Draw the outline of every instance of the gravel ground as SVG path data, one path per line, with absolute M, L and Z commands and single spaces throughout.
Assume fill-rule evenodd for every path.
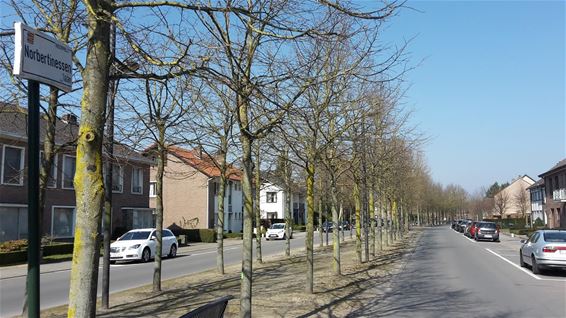
M 289 258 L 278 256 L 265 258 L 263 264 L 254 263 L 252 315 L 258 317 L 354 317 L 356 311 L 362 309 L 368 303 L 379 302 L 382 295 L 386 292 L 395 276 L 402 271 L 407 256 L 411 254 L 421 233 L 420 229 L 414 229 L 403 240 L 376 252 L 376 257 L 370 261 L 358 264 L 355 250 L 355 241 L 343 242 L 341 255 L 342 267 L 342 276 L 336 278 L 332 273 L 332 246 L 315 249 L 315 279 L 314 294 L 304 293 L 306 280 L 305 252 L 296 252 Z M 222 296 L 231 295 L 236 298 L 230 301 L 224 317 L 237 317 L 239 312 L 240 265 L 226 267 L 226 274 L 222 276 L 213 270 L 162 282 L 162 293 L 151 293 L 151 285 L 116 293 L 111 295 L 111 310 L 98 310 L 97 317 L 177 317 Z M 42 317 L 66 317 L 66 305 L 42 312 Z

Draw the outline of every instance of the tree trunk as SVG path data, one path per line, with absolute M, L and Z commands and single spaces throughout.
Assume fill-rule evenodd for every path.
M 100 251 L 98 230 L 101 223 L 101 212 L 103 208 L 104 190 L 102 176 L 102 148 L 104 125 L 104 116 L 108 89 L 109 51 L 109 42 L 110 26 L 106 14 L 111 11 L 111 1 L 105 0 L 97 1 L 87 0 L 85 5 L 92 10 L 87 10 L 88 18 L 88 47 L 86 59 L 86 66 L 83 77 L 84 81 L 83 95 L 81 103 L 81 119 L 77 144 L 76 171 L 74 178 L 74 183 L 76 199 L 76 216 L 73 258 L 70 281 L 69 294 L 68 317 L 94 317 L 96 309 L 97 267 Z
M 355 180 L 354 185 L 353 192 L 353 197 L 355 206 L 356 228 L 356 252 L 359 263 L 362 263 L 362 251 L 361 228 L 361 199 L 359 185 Z
M 107 126 L 105 147 L 107 156 L 107 163 L 106 176 L 104 176 L 105 188 L 103 223 L 102 229 L 103 233 L 103 254 L 102 287 L 102 307 L 109 310 L 110 266 L 111 225 L 112 215 L 112 175 L 113 171 L 112 167 L 114 138 L 114 125 L 115 103 L 115 98 L 117 91 L 118 81 L 114 80 L 109 83 L 109 91 L 107 113 Z M 115 59 L 116 34 L 115 25 L 111 24 L 110 45 L 111 62 Z
M 333 271 L 336 277 L 341 275 L 340 250 L 340 232 L 338 227 L 333 232 Z M 339 220 L 340 218 L 339 213 L 337 207 L 337 192 L 336 183 L 333 176 L 332 178 L 331 185 L 331 211 L 333 220 Z M 340 220 L 338 224 L 343 225 Z M 345 230 L 342 226 L 342 232 Z M 342 212 L 340 210 L 340 215 Z
M 318 204 L 319 230 L 319 247 L 323 247 L 324 243 L 324 235 L 322 230 L 323 226 L 323 222 L 322 203 L 322 196 L 320 196 L 318 202 L 319 200 Z M 322 191 L 323 190 L 319 189 L 320 193 L 322 193 Z M 328 232 L 328 229 L 324 229 L 327 230 Z
M 252 155 L 252 140 L 250 136 L 246 134 L 247 126 L 243 126 L 246 128 L 240 137 L 242 148 L 242 161 L 244 172 L 242 183 L 242 187 L 244 198 L 244 211 L 243 234 L 242 261 L 241 283 L 240 300 L 240 317 L 251 318 L 252 314 L 252 309 L 251 305 L 252 297 L 252 271 L 253 225 L 253 200 L 251 183 L 252 179 L 253 164 Z M 247 121 L 247 114 L 243 107 L 240 110 L 240 117 L 244 116 Z
M 369 197 L 369 203 L 368 201 L 369 209 L 369 215 L 371 228 L 370 229 L 370 250 L 372 258 L 376 257 L 375 256 L 376 244 L 376 238 L 375 217 L 375 208 L 374 195 L 373 186 L 370 186 Z
M 284 161 L 285 193 L 285 211 L 284 209 L 286 228 L 286 242 L 285 255 L 290 258 L 290 243 L 292 226 L 291 207 L 292 202 L 291 183 L 291 173 L 289 165 L 288 156 L 288 149 L 284 153 Z
M 260 156 L 260 146 L 258 141 L 255 148 L 256 152 L 255 157 L 256 161 L 255 166 L 255 199 L 254 201 L 255 219 L 257 231 L 256 238 L 256 259 L 261 265 L 262 261 L 262 245 L 261 237 L 262 239 L 261 222 L 260 199 L 261 180 L 260 171 L 260 163 L 261 165 Z
M 156 292 L 161 291 L 162 241 L 163 215 L 163 181 L 165 162 L 167 159 L 167 150 L 165 147 L 165 127 L 158 124 L 159 135 L 156 178 L 156 242 L 155 255 L 153 279 L 153 291 Z
M 307 194 L 306 198 L 307 204 L 307 213 L 306 238 L 305 242 L 306 248 L 307 271 L 306 284 L 306 293 L 313 294 L 314 278 L 314 255 L 313 251 L 314 221 L 314 212 L 315 208 L 314 197 L 314 185 L 315 167 L 313 162 L 311 161 L 314 156 L 309 156 L 310 159 L 307 165 L 307 175 L 306 182 Z
M 225 271 L 224 270 L 223 241 L 224 223 L 225 208 L 224 206 L 224 202 L 226 187 L 226 181 L 225 170 L 222 170 L 225 172 L 221 173 L 220 179 L 219 190 L 217 194 L 218 208 L 218 215 L 216 228 L 217 242 L 217 253 L 216 260 L 217 270 L 219 274 L 224 275 Z M 224 163 L 221 164 L 224 165 Z

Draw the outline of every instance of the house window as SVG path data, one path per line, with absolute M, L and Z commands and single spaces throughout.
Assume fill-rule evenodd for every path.
M 231 205 L 232 203 L 232 188 L 233 184 L 230 180 L 229 184 L 228 193 L 228 204 Z
M 275 212 L 267 212 L 267 219 L 273 219 L 277 218 L 277 213 Z
M 123 208 L 122 211 L 124 213 L 124 217 L 127 230 L 145 228 L 151 228 L 155 227 L 155 217 L 153 209 L 143 208 Z
M 277 201 L 277 192 L 267 192 L 266 195 L 266 202 L 269 203 L 276 203 Z
M 234 182 L 235 186 L 235 191 L 241 191 L 241 183 L 239 182 Z
M 63 158 L 62 188 L 65 189 L 73 189 L 74 187 L 73 182 L 75 171 L 76 165 L 76 161 L 75 157 L 67 155 L 64 155 Z
M 123 191 L 123 169 L 121 166 L 113 164 L 112 169 L 112 191 L 115 193 L 122 193 Z
M 2 184 L 13 185 L 23 185 L 24 165 L 24 154 L 25 148 L 5 145 L 3 146 L 2 165 Z
M 151 181 L 149 184 L 149 196 L 152 197 L 156 197 L 156 183 L 155 181 Z
M 52 237 L 73 237 L 74 233 L 75 213 L 75 207 L 55 207 L 54 205 L 52 212 L 52 218 L 51 233 Z
M 0 206 L 0 242 L 11 240 L 23 239 L 27 239 L 27 207 L 17 206 Z
M 143 168 L 133 167 L 132 170 L 132 180 L 131 193 L 136 194 L 142 194 L 143 192 Z
M 57 165 L 57 155 L 56 153 L 53 157 L 53 161 L 51 165 L 51 168 L 47 182 L 47 187 L 52 188 L 56 188 Z M 40 151 L 40 155 L 41 161 L 40 159 L 40 164 L 43 164 L 43 160 L 45 160 L 43 151 Z

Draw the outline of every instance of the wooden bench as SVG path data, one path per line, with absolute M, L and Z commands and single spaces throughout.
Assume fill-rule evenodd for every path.
M 178 318 L 223 318 L 224 314 L 228 301 L 234 298 L 233 296 L 225 296 L 214 301 L 197 308 L 189 313 L 183 315 Z

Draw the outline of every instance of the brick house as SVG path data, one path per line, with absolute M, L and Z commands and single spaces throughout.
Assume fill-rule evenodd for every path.
M 218 193 L 220 182 L 220 170 L 215 159 L 199 149 L 189 150 L 174 146 L 169 146 L 167 152 L 167 157 L 163 181 L 163 227 L 172 229 L 185 228 L 214 228 L 218 217 Z M 225 213 L 224 228 L 225 232 L 241 232 L 243 225 L 243 196 L 241 184 L 242 172 L 234 167 L 229 166 L 224 202 Z M 157 169 L 154 165 L 151 169 L 150 194 L 150 207 L 156 208 L 155 190 Z M 151 147 L 145 152 L 150 154 Z
M 550 169 L 538 176 L 544 179 L 546 201 L 545 202 L 544 210 L 548 220 L 548 228 L 565 228 L 566 226 L 566 159 L 563 159 Z
M 27 109 L 0 103 L 0 241 L 27 238 L 27 153 Z M 56 122 L 56 133 L 55 137 L 56 153 L 45 197 L 45 204 L 41 220 L 43 236 L 48 236 L 58 239 L 70 239 L 74 236 L 75 210 L 75 194 L 73 184 L 75 165 L 75 142 L 78 131 L 78 125 L 76 117 L 72 115 L 66 115 Z M 113 171 L 113 195 L 112 232 L 114 237 L 132 228 L 150 226 L 154 224 L 153 212 L 149 207 L 149 172 L 152 161 L 124 145 L 116 144 L 114 148 Z M 43 140 L 46 129 L 46 120 L 42 117 L 40 123 L 41 135 L 39 141 Z

